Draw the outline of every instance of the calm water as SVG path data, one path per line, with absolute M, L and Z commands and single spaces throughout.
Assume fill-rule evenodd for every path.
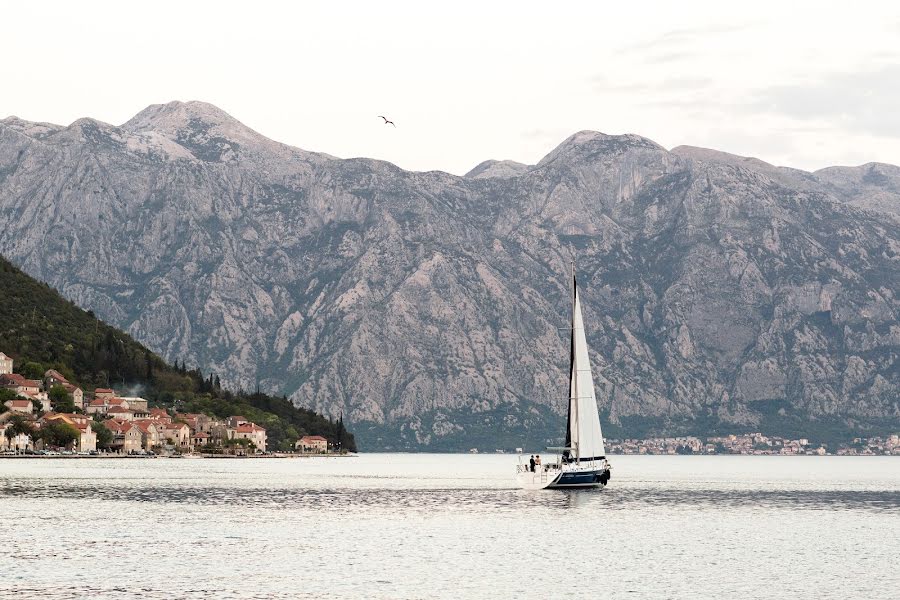
M 709 598 L 741 595 L 747 598 L 889 598 L 900 583 L 900 459 L 841 457 L 615 457 L 612 483 L 606 490 L 522 492 L 512 485 L 513 456 L 375 454 L 341 459 L 228 460 L 0 460 L 0 597 L 31 598 L 592 598 Z

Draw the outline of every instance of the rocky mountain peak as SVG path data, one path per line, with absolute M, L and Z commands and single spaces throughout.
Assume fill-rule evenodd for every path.
M 538 162 L 537 166 L 542 167 L 558 161 L 575 162 L 593 161 L 599 158 L 619 155 L 634 149 L 647 149 L 665 152 L 663 147 L 648 139 L 634 134 L 611 135 L 589 130 L 584 130 L 576 133 L 565 140 Z
M 464 177 L 472 179 L 505 178 L 509 178 L 518 176 L 528 171 L 533 166 L 509 160 L 486 160 L 479 164 L 464 175 Z
M 710 162 L 714 162 L 746 167 L 756 170 L 770 171 L 777 168 L 774 165 L 753 157 L 746 157 L 717 150 L 694 146 L 686 145 L 680 145 L 671 150 L 672 153 L 699 161 Z
M 232 162 L 244 158 L 252 160 L 263 154 L 274 154 L 283 156 L 303 152 L 271 140 L 248 127 L 221 109 L 211 104 L 199 101 L 175 101 L 164 104 L 150 105 L 121 126 L 123 130 L 136 134 L 143 133 L 160 134 L 184 147 L 197 158 L 206 162 Z
M 57 132 L 63 128 L 61 126 L 48 123 L 27 121 L 16 116 L 10 116 L 0 120 L 0 128 L 4 127 L 13 130 L 20 134 L 37 139 L 39 139 Z
M 208 126 L 224 129 L 248 129 L 236 119 L 223 110 L 209 103 L 198 101 L 174 101 L 164 104 L 153 104 L 142 110 L 123 125 L 124 129 L 131 131 L 141 131 L 150 130 L 174 135 L 183 130 L 191 127 L 193 123 L 200 122 Z

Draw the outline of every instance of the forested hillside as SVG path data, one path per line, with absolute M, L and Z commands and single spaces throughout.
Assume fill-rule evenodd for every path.
M 88 393 L 97 387 L 112 387 L 120 392 L 147 398 L 151 405 L 175 408 L 183 412 L 203 412 L 221 417 L 242 415 L 266 429 L 270 449 L 289 449 L 297 438 L 305 434 L 321 435 L 349 450 L 355 451 L 355 440 L 340 422 L 335 423 L 312 411 L 294 407 L 288 400 L 259 393 L 234 392 L 221 388 L 219 375 L 188 368 L 183 364 L 171 365 L 126 334 L 102 322 L 91 311 L 84 311 L 45 284 L 33 279 L 0 256 L 0 350 L 15 359 L 15 371 L 29 378 L 40 379 L 48 368 L 55 369 Z

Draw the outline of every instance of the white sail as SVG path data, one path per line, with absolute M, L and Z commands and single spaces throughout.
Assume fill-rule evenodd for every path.
M 579 294 L 575 284 L 572 329 L 569 420 L 566 445 L 570 447 L 569 458 L 579 460 L 589 460 L 605 456 L 605 452 L 588 352 Z

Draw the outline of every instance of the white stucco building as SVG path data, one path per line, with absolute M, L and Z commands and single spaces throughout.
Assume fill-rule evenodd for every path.
M 2 352 L 0 352 L 0 375 L 12 373 L 13 367 L 13 359 Z

